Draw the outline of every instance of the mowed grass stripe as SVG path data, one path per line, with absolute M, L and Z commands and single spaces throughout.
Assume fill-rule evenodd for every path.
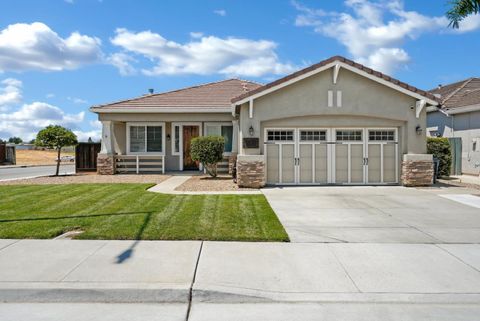
M 220 240 L 243 241 L 285 241 L 289 238 L 263 195 L 173 195 L 153 193 L 146 191 L 150 184 L 79 184 L 74 185 L 0 186 L 0 238 L 52 238 L 68 230 L 77 229 L 84 231 L 78 238 L 87 239 L 137 239 L 160 240 Z

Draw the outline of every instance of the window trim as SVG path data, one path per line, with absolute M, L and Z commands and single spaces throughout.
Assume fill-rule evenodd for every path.
M 233 133 L 234 127 L 232 122 L 205 122 L 204 125 L 204 135 L 206 135 L 207 131 L 207 127 L 212 126 L 228 126 L 232 127 L 232 139 L 233 141 Z M 229 156 L 231 155 L 234 148 L 233 144 L 235 143 L 232 141 L 232 151 L 230 152 L 223 152 L 224 157 L 225 156 Z M 221 128 L 220 131 L 221 133 Z
M 127 147 L 126 145 L 127 155 L 152 155 L 165 156 L 166 145 L 165 144 L 165 122 L 126 122 L 126 139 Z M 145 152 L 130 152 L 130 128 L 136 126 L 145 126 Z M 147 152 L 147 127 L 154 127 L 157 126 L 162 126 L 162 152 Z

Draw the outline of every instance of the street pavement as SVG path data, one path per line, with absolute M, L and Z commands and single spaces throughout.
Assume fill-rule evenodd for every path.
M 0 320 L 65 320 L 68 311 L 79 314 L 70 320 L 92 320 L 94 315 L 109 314 L 107 320 L 187 320 L 227 320 L 403 320 L 477 320 L 480 310 L 480 244 L 294 243 L 205 242 L 197 241 L 97 241 L 64 240 L 0 240 L 0 303 Z
M 5 180 L 11 180 L 24 178 L 28 178 L 55 175 L 56 165 L 49 165 L 47 166 L 42 166 L 20 167 L 8 167 L 2 168 L 0 165 L 0 181 Z M 60 175 L 63 175 L 75 173 L 75 165 L 69 164 L 60 164 Z

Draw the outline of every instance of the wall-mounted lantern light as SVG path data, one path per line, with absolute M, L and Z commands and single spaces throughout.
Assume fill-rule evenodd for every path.
M 255 132 L 254 133 L 254 129 L 253 126 L 250 126 L 249 131 L 249 135 L 252 136 L 253 136 Z
M 417 135 L 421 135 L 423 131 L 423 130 L 420 125 L 417 125 L 415 129 L 417 134 Z
M 169 141 L 171 140 L 171 135 L 169 134 L 168 133 L 166 137 L 168 142 Z

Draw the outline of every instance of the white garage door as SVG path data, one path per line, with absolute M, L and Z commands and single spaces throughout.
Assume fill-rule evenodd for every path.
M 266 179 L 268 184 L 290 185 L 297 184 L 313 184 L 317 185 L 326 184 L 394 184 L 398 182 L 398 145 L 396 129 L 332 129 L 289 128 L 285 129 L 266 129 L 265 134 L 266 141 L 265 148 L 267 162 Z

